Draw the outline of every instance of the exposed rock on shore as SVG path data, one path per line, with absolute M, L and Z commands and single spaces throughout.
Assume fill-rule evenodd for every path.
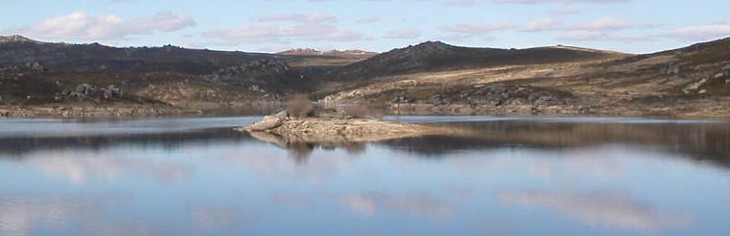
M 146 117 L 197 114 L 197 111 L 179 109 L 174 107 L 159 105 L 118 105 L 113 107 L 109 107 L 96 105 L 86 105 L 82 106 L 76 105 L 59 105 L 55 106 L 32 106 L 28 107 L 14 106 L 0 106 L 0 117 L 62 117 L 66 118 L 77 117 Z
M 372 118 L 363 118 L 359 116 L 354 117 L 346 114 L 342 111 L 329 110 L 313 106 L 310 102 L 303 98 L 291 100 L 287 110 L 266 117 L 261 121 L 245 127 L 235 128 L 239 131 L 251 133 L 253 137 L 269 137 L 261 140 L 269 142 L 276 140 L 275 144 L 280 145 L 284 143 L 337 143 L 377 141 L 427 135 L 449 134 L 450 131 L 424 125 L 408 124 L 392 121 L 384 121 Z
M 443 134 L 448 132 L 433 127 L 373 119 L 357 118 L 340 118 L 312 117 L 300 118 L 272 116 L 266 116 L 263 120 L 246 127 L 236 128 L 236 130 L 252 133 L 265 133 L 277 135 L 285 142 L 316 142 L 320 143 L 325 142 L 358 142 L 377 141 L 426 135 Z

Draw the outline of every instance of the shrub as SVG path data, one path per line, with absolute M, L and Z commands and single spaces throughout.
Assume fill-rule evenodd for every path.
M 306 95 L 302 94 L 298 94 L 291 97 L 287 104 L 287 111 L 290 116 L 297 117 L 309 117 L 313 116 L 315 112 L 315 108 L 313 103 L 309 99 Z

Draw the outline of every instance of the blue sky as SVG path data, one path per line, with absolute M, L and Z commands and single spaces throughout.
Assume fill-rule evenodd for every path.
M 481 47 L 520 48 L 561 44 L 638 53 L 652 52 L 676 48 L 699 42 L 730 36 L 730 17 L 727 0 L 428 0 L 169 0 L 0 0 L 0 35 L 18 34 L 45 41 L 77 43 L 97 42 L 117 46 L 158 46 L 170 44 L 193 48 L 266 52 L 274 52 L 292 48 L 313 48 L 321 50 L 342 49 L 361 49 L 380 52 L 429 40 L 439 40 L 456 45 Z

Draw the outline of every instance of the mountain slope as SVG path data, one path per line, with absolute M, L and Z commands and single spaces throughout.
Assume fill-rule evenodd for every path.
M 396 109 L 463 114 L 530 113 L 550 112 L 576 114 L 631 115 L 671 115 L 675 113 L 694 116 L 730 117 L 730 38 L 697 44 L 684 48 L 649 54 L 637 55 L 565 46 L 517 49 L 474 48 L 453 46 L 439 42 L 427 42 L 375 55 L 352 51 L 322 53 L 312 50 L 293 50 L 277 54 L 268 54 L 185 49 L 173 46 L 117 48 L 94 44 L 44 43 L 18 36 L 0 37 L 0 104 L 26 105 L 41 104 L 92 104 L 102 107 L 117 103 L 168 104 L 178 107 L 205 107 L 238 104 L 256 104 L 281 101 L 296 93 L 310 93 L 324 102 L 381 104 Z
M 304 90 L 309 86 L 300 80 L 298 71 L 292 70 L 285 60 L 266 54 L 262 54 L 185 49 L 176 46 L 117 48 L 94 44 L 43 43 L 24 39 L 18 36 L 4 37 L 0 45 L 0 94 L 6 102 L 10 100 L 18 101 L 30 98 L 44 101 L 57 100 L 64 90 L 74 90 L 79 86 L 85 84 L 100 87 L 115 85 L 135 94 L 170 103 L 183 103 L 186 99 L 202 101 L 217 102 L 256 97 L 267 95 L 272 97 Z M 184 87 L 186 95 L 174 91 Z M 166 98 L 177 97 L 171 101 Z M 178 93 L 171 97 L 171 93 Z
M 721 39 L 670 51 L 641 55 L 632 55 L 563 46 L 517 50 L 455 48 L 441 43 L 429 43 L 392 51 L 343 68 L 339 72 L 351 76 L 342 78 L 360 78 L 365 80 L 332 82 L 318 93 L 323 101 L 337 103 L 364 102 L 389 105 L 391 109 L 420 113 L 490 114 L 499 113 L 539 113 L 544 112 L 578 114 L 682 116 L 730 118 L 730 39 Z
M 455 46 L 439 42 L 427 42 L 416 45 L 393 50 L 375 56 L 366 60 L 346 66 L 333 72 L 332 78 L 361 79 L 366 79 L 381 76 L 430 71 L 438 71 L 493 67 L 497 66 L 557 63 L 614 58 L 626 56 L 626 54 L 615 53 L 603 51 L 563 47 L 547 47 L 519 49 L 472 48 Z

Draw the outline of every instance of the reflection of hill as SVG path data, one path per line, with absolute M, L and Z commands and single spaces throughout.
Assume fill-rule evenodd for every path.
M 579 147 L 617 143 L 654 146 L 669 150 L 685 153 L 699 160 L 709 160 L 730 167 L 730 124 L 635 124 L 624 124 L 618 123 L 606 124 L 584 123 L 566 123 L 515 121 L 498 121 L 494 122 L 452 123 L 439 125 L 476 131 L 481 134 L 476 137 L 424 137 L 387 141 L 382 144 L 402 150 L 428 155 L 443 155 L 458 150 L 468 150 L 507 147 L 559 148 Z
M 122 145 L 147 146 L 161 146 L 167 149 L 173 149 L 181 147 L 185 145 L 208 144 L 219 144 L 225 142 L 240 142 L 251 139 L 248 134 L 234 131 L 228 128 L 223 128 L 219 129 L 213 129 L 201 130 L 194 132 L 174 133 L 132 134 L 106 136 L 102 135 L 94 136 L 64 137 L 26 137 L 0 138 L 0 154 L 18 155 L 45 150 L 64 149 L 89 149 L 98 150 L 109 147 Z
M 575 148 L 615 144 L 649 146 L 673 152 L 683 153 L 696 160 L 705 160 L 730 168 L 730 123 L 681 124 L 661 123 L 580 123 L 508 120 L 502 121 L 450 123 L 440 123 L 431 125 L 471 131 L 469 135 L 451 136 L 431 136 L 383 141 L 376 144 L 432 158 L 460 151 L 492 149 L 509 147 L 519 148 L 558 149 Z M 41 137 L 25 136 L 9 138 L 0 138 L 0 155 L 21 158 L 28 153 L 41 151 L 63 149 L 76 149 L 99 150 L 110 147 L 126 145 L 140 147 L 161 147 L 165 149 L 174 149 L 189 145 L 218 145 L 223 143 L 254 142 L 259 139 L 290 151 L 294 161 L 301 163 L 306 162 L 309 155 L 320 150 L 343 149 L 352 154 L 367 152 L 365 142 L 331 142 L 327 143 L 301 142 L 285 142 L 275 137 L 256 137 L 226 128 L 213 128 L 193 131 L 166 133 L 102 135 L 92 135 L 72 137 Z

